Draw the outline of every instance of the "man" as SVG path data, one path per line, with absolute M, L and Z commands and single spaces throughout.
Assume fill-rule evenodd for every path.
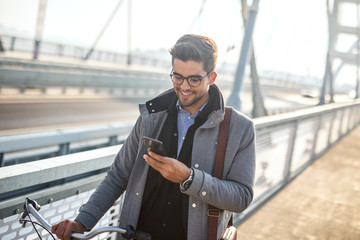
M 215 69 L 217 58 L 217 47 L 212 39 L 197 35 L 183 35 L 171 50 L 173 68 L 170 75 L 173 84 L 173 88 L 140 106 L 140 116 L 105 178 L 86 204 L 81 207 L 80 212 L 75 221 L 64 221 L 55 225 L 52 230 L 60 239 L 69 239 L 70 232 L 82 232 L 93 227 L 126 189 L 125 199 L 120 219 L 120 226 L 131 225 L 152 235 L 152 239 L 193 240 L 207 239 L 207 231 L 208 219 L 207 212 L 209 204 L 222 209 L 218 222 L 218 237 L 223 233 L 233 212 L 240 212 L 246 209 L 252 200 L 255 163 L 255 142 L 254 125 L 248 118 L 236 111 L 232 110 L 226 154 L 224 162 L 223 181 L 211 176 L 214 164 L 219 127 L 224 115 L 224 104 L 222 94 L 214 83 L 217 76 Z M 141 140 L 143 136 L 157 138 L 163 142 L 167 156 L 162 156 L 148 151 Z

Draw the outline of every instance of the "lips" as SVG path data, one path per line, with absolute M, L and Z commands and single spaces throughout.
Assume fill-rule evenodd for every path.
M 190 96 L 192 93 L 191 92 L 187 92 L 179 91 L 182 95 L 186 96 Z

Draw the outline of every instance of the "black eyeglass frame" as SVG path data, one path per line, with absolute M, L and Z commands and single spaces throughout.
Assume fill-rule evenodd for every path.
M 186 79 L 188 84 L 192 87 L 196 87 L 200 85 L 202 80 L 207 77 L 211 74 L 213 73 L 213 71 L 209 72 L 206 76 L 196 75 L 187 77 L 181 76 L 183 75 L 176 73 L 177 74 L 173 74 L 173 68 L 172 70 L 169 76 L 170 76 L 171 80 L 174 84 L 179 85 L 179 86 L 183 84 L 184 80 Z M 199 78 L 199 83 L 196 85 L 191 84 L 189 79 L 191 79 L 192 78 Z M 173 81 L 173 77 L 174 75 L 180 77 L 182 79 L 181 83 L 178 83 Z

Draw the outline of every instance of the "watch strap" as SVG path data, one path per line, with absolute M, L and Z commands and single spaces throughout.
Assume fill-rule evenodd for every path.
M 182 191 L 186 191 L 190 186 L 193 180 L 194 176 L 194 172 L 193 168 L 190 168 L 190 175 L 184 182 L 180 184 L 180 188 Z

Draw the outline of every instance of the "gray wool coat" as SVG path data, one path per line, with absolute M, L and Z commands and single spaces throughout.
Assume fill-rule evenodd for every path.
M 255 132 L 253 122 L 242 114 L 234 110 L 231 115 L 229 135 L 224 164 L 223 181 L 211 176 L 214 163 L 220 122 L 223 120 L 224 108 L 222 96 L 217 87 L 213 85 L 220 93 L 220 99 L 221 109 L 211 113 L 205 123 L 196 130 L 194 137 L 191 164 L 194 170 L 194 179 L 189 189 L 182 193 L 189 195 L 188 218 L 188 227 L 187 240 L 207 240 L 208 211 L 208 203 L 222 210 L 218 223 L 218 238 L 224 232 L 232 212 L 242 212 L 248 207 L 253 198 L 253 190 L 255 166 Z M 166 117 L 166 111 L 161 111 L 154 113 L 143 104 L 139 106 L 140 115 L 133 129 L 117 155 L 105 178 L 86 204 L 81 207 L 80 212 L 76 220 L 81 222 L 90 228 L 94 226 L 126 189 L 126 194 L 120 218 L 120 226 L 131 225 L 136 227 L 141 206 L 149 166 L 142 157 L 146 152 L 146 148 L 142 143 L 142 136 L 156 137 L 161 129 Z M 173 91 L 172 89 L 163 94 L 167 94 Z M 118 239 L 123 239 L 120 233 Z M 152 104 L 146 105 L 151 108 Z

